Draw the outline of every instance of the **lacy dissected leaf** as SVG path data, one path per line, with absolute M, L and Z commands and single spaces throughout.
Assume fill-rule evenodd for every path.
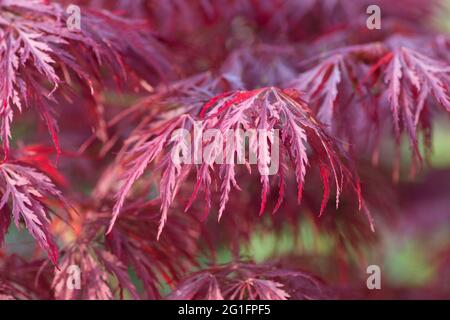
M 346 112 L 356 112 L 347 106 L 354 100 L 359 100 L 367 94 L 367 89 L 363 84 L 371 63 L 375 61 L 386 53 L 387 49 L 380 43 L 371 43 L 366 45 L 357 45 L 339 48 L 328 51 L 321 55 L 315 56 L 309 60 L 317 62 L 315 66 L 301 73 L 287 85 L 305 93 L 305 98 L 312 106 L 319 120 L 328 126 L 332 127 L 339 120 L 339 115 Z M 360 119 L 356 114 L 351 116 L 355 122 Z M 356 108 L 363 108 L 362 104 L 358 102 Z
M 250 170 L 252 164 L 257 166 L 262 184 L 260 214 L 264 213 L 270 186 L 270 176 L 277 176 L 279 180 L 279 198 L 273 212 L 278 210 L 284 198 L 285 181 L 288 174 L 286 166 L 290 166 L 296 177 L 299 204 L 301 201 L 305 178 L 310 158 L 315 158 L 313 164 L 317 163 L 324 185 L 324 196 L 320 212 L 322 214 L 326 206 L 330 192 L 330 177 L 336 191 L 336 205 L 338 206 L 340 194 L 344 184 L 349 183 L 360 197 L 358 180 L 346 164 L 345 156 L 338 146 L 324 131 L 320 124 L 315 120 L 306 104 L 295 90 L 282 90 L 272 87 L 248 91 L 240 91 L 225 93 L 214 98 L 204 106 L 197 121 L 189 114 L 182 115 L 163 124 L 149 133 L 142 135 L 129 152 L 130 161 L 113 213 L 113 220 L 110 226 L 111 230 L 129 191 L 136 180 L 142 175 L 149 164 L 155 161 L 163 173 L 160 181 L 161 219 L 158 237 L 167 219 L 167 214 L 180 186 L 194 167 L 193 163 L 198 163 L 194 190 L 186 207 L 187 211 L 202 190 L 204 194 L 204 215 L 207 215 L 211 207 L 212 173 L 216 162 L 221 183 L 220 192 L 219 220 L 225 210 L 232 187 L 239 189 L 235 176 L 238 163 Z M 259 136 L 250 136 L 248 141 L 249 149 L 248 158 L 242 148 L 246 144 L 245 135 L 250 132 L 258 132 Z M 215 136 L 203 137 L 197 132 L 207 132 L 214 129 Z M 174 160 L 179 154 L 183 155 L 181 161 Z M 194 139 L 186 139 L 185 133 L 189 133 Z M 202 154 L 194 151 L 201 145 Z
M 319 157 L 320 169 L 324 184 L 324 200 L 321 210 L 322 214 L 328 195 L 328 174 L 332 174 L 335 180 L 338 200 L 342 183 L 341 179 L 352 177 L 346 168 L 342 171 L 341 163 L 333 142 L 323 131 L 321 125 L 314 120 L 308 108 L 295 91 L 268 88 L 247 92 L 238 92 L 231 95 L 211 104 L 205 105 L 204 111 L 210 114 L 205 122 L 212 121 L 208 123 L 212 129 L 216 125 L 224 134 L 227 130 L 252 129 L 261 129 L 269 131 L 280 130 L 280 158 L 287 163 L 282 162 L 277 173 L 280 181 L 279 201 L 273 211 L 277 211 L 283 199 L 284 182 L 286 178 L 285 166 L 288 162 L 294 170 L 298 188 L 298 203 L 301 199 L 306 172 L 309 162 L 308 158 L 309 146 L 314 156 Z M 222 186 L 222 195 L 219 215 L 223 213 L 226 204 L 230 186 L 235 185 L 233 167 L 229 165 L 222 165 L 221 170 L 225 174 Z M 266 169 L 270 162 L 267 151 L 253 149 L 254 154 L 258 154 L 258 168 Z M 262 191 L 261 213 L 263 213 L 269 188 L 269 180 L 267 176 L 261 175 Z M 207 177 L 208 173 L 208 167 L 203 164 L 199 171 Z M 236 147 L 232 154 L 233 158 L 235 153 L 239 157 L 239 151 Z M 255 148 L 255 144 L 250 142 L 250 148 Z M 274 146 L 273 142 L 269 143 Z
M 5 215 L 5 209 L 11 215 L 15 224 L 19 228 L 23 222 L 29 232 L 46 252 L 55 265 L 58 259 L 58 250 L 49 229 L 49 210 L 45 202 L 48 199 L 55 199 L 59 201 L 63 201 L 60 192 L 48 177 L 33 168 L 11 163 L 4 163 L 0 165 L 0 187 L 2 195 L 0 202 L 0 207 L 2 215 L 0 230 L 6 230 L 9 220 Z
M 338 94 L 338 87 L 341 82 L 341 70 L 343 62 L 341 57 L 338 55 L 326 60 L 313 69 L 308 71 L 296 80 L 298 89 L 309 93 L 311 99 L 315 94 L 318 98 L 324 100 L 319 107 L 318 118 L 329 125 L 334 111 L 334 104 Z M 318 94 L 319 89 L 321 92 Z
M 400 135 L 404 130 L 408 134 L 414 153 L 414 160 L 422 161 L 418 145 L 418 132 L 423 131 L 425 136 L 425 146 L 429 148 L 431 126 L 429 112 L 433 103 L 442 106 L 445 110 L 449 110 L 449 63 L 438 60 L 436 50 L 420 50 L 420 46 L 434 45 L 433 39 L 426 40 L 413 38 L 394 37 L 383 43 L 374 43 L 338 48 L 325 53 L 318 65 L 302 73 L 288 85 L 305 92 L 319 120 L 331 127 L 330 132 L 359 146 L 365 139 L 374 143 L 374 157 L 378 150 L 380 129 L 386 116 L 390 114 L 383 112 L 390 106 L 394 127 L 396 142 L 400 144 Z
M 152 37 L 143 35 L 133 23 L 106 13 L 102 13 L 86 10 L 82 12 L 83 23 L 80 30 L 69 29 L 67 25 L 68 16 L 61 6 L 33 0 L 34 1 L 0 1 L 0 82 L 1 122 L 0 133 L 4 146 L 5 157 L 8 158 L 11 129 L 15 107 L 20 113 L 25 106 L 33 106 L 45 123 L 59 153 L 58 128 L 54 115 L 53 107 L 62 93 L 58 88 L 64 84 L 75 85 L 69 74 L 73 73 L 87 92 L 94 93 L 94 86 L 100 78 L 100 68 L 105 65 L 116 74 L 116 78 L 126 78 L 124 56 L 134 54 L 162 74 L 167 64 L 160 53 L 158 43 Z
M 102 249 L 92 248 L 88 248 L 84 245 L 75 245 L 65 251 L 61 260 L 60 267 L 55 270 L 55 275 L 53 281 L 53 286 L 56 299 L 63 300 L 110 300 L 114 299 L 116 294 L 123 299 L 124 295 L 122 290 L 126 289 L 133 299 L 139 299 L 139 296 L 129 276 L 127 268 L 111 253 Z M 111 276 L 117 279 L 117 288 L 111 282 Z
M 133 107 L 118 116 L 111 121 L 111 125 L 125 118 L 131 119 L 136 118 L 139 122 L 129 138 L 125 141 L 125 145 L 122 151 L 117 157 L 117 164 L 125 163 L 128 169 L 122 177 L 125 183 L 117 195 L 117 203 L 114 211 L 119 210 L 123 203 L 134 182 L 142 175 L 147 164 L 162 151 L 162 145 L 154 155 L 146 153 L 135 159 L 129 161 L 130 150 L 147 143 L 150 148 L 161 142 L 151 140 L 161 133 L 163 145 L 171 133 L 181 122 L 181 128 L 185 123 L 188 127 L 192 125 L 185 121 L 198 114 L 204 103 L 212 98 L 216 93 L 220 86 L 217 80 L 209 73 L 202 73 L 173 83 L 169 86 L 164 85 L 157 89 L 153 94 L 139 102 Z M 111 181 L 117 179 L 115 172 L 117 168 L 113 168 L 104 174 L 97 188 L 96 195 L 103 196 L 111 191 Z M 146 156 L 150 158 L 145 160 Z
M 178 284 L 174 290 L 167 299 L 176 300 L 286 300 L 291 299 L 298 300 L 323 299 L 328 295 L 323 284 L 313 276 L 303 272 L 297 271 L 286 270 L 268 265 L 256 265 L 248 263 L 230 263 L 232 264 L 209 268 L 193 274 Z
M 406 131 L 413 154 L 411 172 L 414 176 L 417 164 L 422 165 L 422 156 L 418 142 L 418 135 L 422 133 L 425 152 L 428 157 L 431 149 L 432 114 L 439 109 L 433 106 L 439 106 L 448 111 L 450 104 L 449 88 L 450 84 L 450 63 L 439 54 L 439 50 L 434 49 L 436 40 L 420 38 L 407 38 L 397 36 L 387 40 L 385 46 L 387 51 L 373 62 L 366 79 L 372 79 L 372 85 L 377 89 L 378 93 L 372 93 L 376 100 L 377 114 L 381 114 L 382 109 L 390 109 L 397 147 L 394 171 L 394 180 L 398 180 L 399 175 L 400 152 L 399 147 L 402 133 Z M 379 150 L 375 150 L 376 160 L 378 157 Z M 379 140 L 375 146 L 378 149 Z
M 434 97 L 437 103 L 450 112 L 450 100 L 449 91 L 450 79 L 449 75 L 450 71 L 450 64 L 433 59 L 419 52 L 414 49 L 403 46 L 399 46 L 383 58 L 385 82 L 388 87 L 387 93 L 390 104 L 393 117 L 396 134 L 399 135 L 401 127 L 405 128 L 409 136 L 413 146 L 419 154 L 417 143 L 417 136 L 416 132 L 422 118 L 422 113 L 430 102 L 430 98 Z

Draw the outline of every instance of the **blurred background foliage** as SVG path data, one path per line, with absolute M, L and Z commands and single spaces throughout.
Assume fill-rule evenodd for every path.
M 248 259 L 260 263 L 277 259 L 287 265 L 301 261 L 304 266 L 330 283 L 337 279 L 343 285 L 361 288 L 361 295 L 367 298 L 378 297 L 377 293 L 368 291 L 365 287 L 366 267 L 371 264 L 380 265 L 382 272 L 382 290 L 393 291 L 392 297 L 433 297 L 434 291 L 450 292 L 450 129 L 448 118 L 435 122 L 432 141 L 433 149 L 428 165 L 413 179 L 408 176 L 410 153 L 407 141 L 402 145 L 402 177 L 395 189 L 399 194 L 399 202 L 393 215 L 387 215 L 382 212 L 371 212 L 375 216 L 377 240 L 364 242 L 355 246 L 354 239 L 346 239 L 352 226 L 348 225 L 337 232 L 322 229 L 312 218 L 313 213 L 306 213 L 298 209 L 298 229 L 287 223 L 280 229 L 271 232 L 263 227 L 251 233 L 248 243 L 239 248 L 240 259 Z M 6 238 L 7 252 L 30 257 L 34 255 L 33 238 L 25 231 L 18 231 L 13 224 Z M 15 143 L 29 138 L 28 132 L 37 130 L 35 122 L 23 114 L 21 120 L 14 128 Z M 432 23 L 444 32 L 450 33 L 450 0 L 445 9 L 436 13 L 436 18 Z M 214 259 L 214 263 L 228 263 L 236 258 L 228 244 L 224 242 Z M 135 100 L 135 96 L 111 94 L 105 98 L 120 109 Z M 385 172 L 389 180 L 391 174 L 390 169 L 392 164 L 381 161 L 379 172 Z M 213 262 L 209 257 L 202 257 L 199 266 L 209 265 Z M 138 288 L 143 289 L 134 273 L 131 269 L 130 274 Z M 170 292 L 170 286 L 166 284 L 161 288 L 162 294 Z M 391 152 L 386 145 L 386 150 L 382 150 L 381 154 Z M 336 223 L 347 223 L 344 219 Z M 390 297 L 385 292 L 383 297 Z

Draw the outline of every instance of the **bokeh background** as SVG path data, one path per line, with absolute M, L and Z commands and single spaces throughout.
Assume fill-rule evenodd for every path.
M 312 213 L 304 212 L 298 207 L 298 221 L 286 223 L 274 231 L 269 231 L 264 221 L 257 222 L 249 237 L 249 243 L 239 248 L 240 256 L 258 263 L 276 259 L 287 265 L 299 265 L 319 276 L 327 283 L 336 288 L 334 297 L 353 298 L 450 298 L 450 120 L 446 117 L 435 122 L 433 137 L 433 151 L 427 165 L 413 178 L 408 175 L 410 154 L 407 141 L 402 146 L 402 173 L 398 184 L 392 184 L 392 163 L 382 159 L 391 159 L 389 141 L 386 142 L 386 148 L 382 149 L 379 166 L 372 172 L 375 177 L 368 189 L 386 202 L 386 209 L 372 211 L 376 225 L 375 235 L 367 230 L 360 232 L 359 226 L 354 226 L 347 220 L 331 215 L 330 219 L 338 219 L 332 232 L 326 227 L 327 221 L 317 221 Z M 31 257 L 34 253 L 33 239 L 24 231 L 19 231 L 12 225 L 6 239 L 6 253 Z M 366 267 L 373 264 L 380 266 L 382 274 L 382 290 L 369 291 L 366 287 Z M 14 130 L 15 143 L 29 139 L 28 134 L 35 124 L 22 115 Z M 448 1 L 445 10 L 439 10 L 432 21 L 440 30 L 450 33 L 450 1 Z M 233 249 L 225 241 L 215 257 L 217 263 L 226 263 L 233 260 Z M 111 104 L 116 104 L 118 108 L 133 101 L 134 97 L 121 96 L 120 99 L 111 92 L 106 98 Z M 210 262 L 206 257 L 199 260 L 204 266 Z M 65 128 L 65 130 L 78 130 L 76 123 L 73 128 Z M 169 292 L 168 285 L 162 292 Z M 135 278 L 138 288 L 140 282 Z M 215 223 L 215 219 L 207 223 Z M 88 193 L 89 189 L 83 190 Z

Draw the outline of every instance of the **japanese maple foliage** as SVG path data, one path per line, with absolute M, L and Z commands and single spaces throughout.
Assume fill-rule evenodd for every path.
M 9 223 L 9 212 L 7 203 L 11 203 L 11 213 L 13 220 L 18 228 L 20 225 L 20 221 L 24 221 L 26 227 L 42 248 L 44 248 L 54 263 L 57 263 L 58 257 L 58 252 L 55 244 L 49 231 L 49 223 L 48 210 L 42 200 L 53 198 L 61 199 L 61 194 L 47 176 L 43 175 L 32 168 L 10 163 L 3 163 L 1 166 L 2 194 L 3 194 L 0 204 L 2 211 L 4 225 L 2 228 L 8 229 Z
M 305 300 L 329 298 L 330 293 L 319 280 L 304 272 L 286 270 L 279 267 L 267 265 L 258 265 L 234 263 L 229 265 L 219 266 L 199 272 L 191 276 L 179 285 L 168 298 L 179 300 L 190 300 L 194 299 L 205 300 L 242 300 L 246 299 L 253 300 L 286 300 L 290 298 L 298 300 Z
M 105 65 L 110 66 L 115 77 L 126 77 L 124 66 L 123 55 L 135 53 L 139 57 L 146 57 L 142 60 L 161 71 L 166 65 L 162 58 L 157 55 L 156 40 L 140 33 L 137 28 L 125 20 L 103 13 L 86 13 L 83 29 L 78 32 L 71 31 L 66 26 L 67 15 L 62 7 L 56 4 L 48 6 L 41 1 L 1 1 L 0 6 L 1 11 L 0 22 L 2 27 L 0 35 L 0 52 L 1 60 L 0 71 L 3 75 L 0 88 L 2 95 L 2 116 L 1 135 L 4 146 L 5 158 L 8 158 L 11 138 L 11 124 L 15 107 L 20 113 L 24 107 L 34 106 L 47 126 L 58 152 L 60 151 L 57 133 L 58 129 L 51 103 L 58 104 L 55 95 L 60 94 L 58 88 L 63 85 L 74 85 L 69 72 L 73 72 L 88 89 L 94 95 L 94 81 L 98 80 L 100 66 Z
M 288 165 L 290 164 L 295 172 L 298 192 L 297 201 L 301 202 L 306 173 L 309 162 L 307 147 L 311 148 L 315 160 L 318 164 L 323 181 L 324 197 L 319 214 L 322 215 L 328 200 L 330 176 L 336 189 L 336 206 L 338 206 L 341 190 L 344 183 L 349 183 L 360 197 L 359 181 L 353 175 L 350 169 L 342 163 L 343 157 L 339 157 L 339 149 L 312 116 L 308 108 L 297 92 L 289 90 L 280 90 L 272 87 L 253 90 L 226 93 L 216 97 L 202 107 L 198 114 L 199 119 L 204 119 L 199 130 L 218 129 L 224 134 L 230 130 L 239 130 L 264 129 L 272 133 L 276 130 L 281 130 L 280 165 L 277 173 L 279 188 L 279 197 L 273 210 L 275 214 L 283 202 L 286 185 Z M 171 160 L 171 150 L 179 148 L 186 142 L 182 139 L 171 139 L 172 132 L 180 128 L 191 130 L 195 124 L 191 115 L 184 114 L 159 126 L 154 133 L 139 133 L 132 150 L 128 152 L 132 160 L 125 177 L 124 185 L 118 195 L 118 201 L 114 209 L 114 217 L 109 230 L 111 230 L 131 186 L 143 173 L 144 169 L 164 151 L 168 151 L 160 160 L 163 171 L 160 182 L 161 210 L 162 215 L 158 234 L 158 238 L 166 221 L 169 209 L 183 180 L 188 177 L 192 164 L 178 165 Z M 219 220 L 224 212 L 230 195 L 231 188 L 240 189 L 235 176 L 235 157 L 245 157 L 238 145 L 243 136 L 236 135 L 236 137 L 229 137 L 231 146 L 226 156 L 232 158 L 230 162 L 220 165 L 219 179 L 222 180 L 220 189 L 221 195 L 219 213 Z M 217 143 L 205 153 L 204 162 L 197 169 L 195 186 L 191 197 L 186 207 L 187 212 L 202 189 L 205 195 L 205 215 L 207 215 L 211 206 L 211 196 L 212 180 L 210 168 L 212 162 L 222 151 L 223 145 Z M 270 164 L 269 149 L 274 149 L 274 137 L 267 136 L 262 151 L 255 142 L 249 141 L 250 149 L 258 158 L 257 165 L 259 169 L 267 169 Z M 261 174 L 261 197 L 260 216 L 264 213 L 270 186 L 269 175 Z M 241 159 L 250 167 L 248 161 Z M 202 142 L 207 146 L 210 141 Z
M 0 131 L 2 159 L 0 166 L 0 299 L 324 299 L 361 296 L 359 276 L 351 273 L 369 262 L 368 250 L 381 242 L 377 225 L 395 227 L 394 213 L 402 207 L 396 194 L 406 166 L 414 177 L 429 164 L 435 118 L 448 122 L 450 109 L 450 38 L 432 28 L 433 13 L 440 8 L 440 1 L 378 1 L 382 11 L 382 28 L 370 31 L 366 25 L 368 1 L 288 0 L 113 0 L 46 1 L 42 0 L 0 0 Z M 274 240 L 275 248 L 288 237 L 294 242 L 289 252 L 270 252 L 263 260 L 251 249 L 259 235 Z M 24 250 L 16 250 L 14 240 L 24 228 L 35 241 Z M 67 5 L 80 6 L 80 29 L 68 28 L 72 17 Z M 401 161 L 402 148 L 405 136 L 411 153 L 410 164 Z M 82 275 L 76 290 L 66 284 L 74 271 Z M 446 266 L 447 247 L 437 257 L 438 265 Z M 265 132 L 265 136 L 252 137 L 248 132 Z M 184 156 L 180 163 L 173 156 Z

